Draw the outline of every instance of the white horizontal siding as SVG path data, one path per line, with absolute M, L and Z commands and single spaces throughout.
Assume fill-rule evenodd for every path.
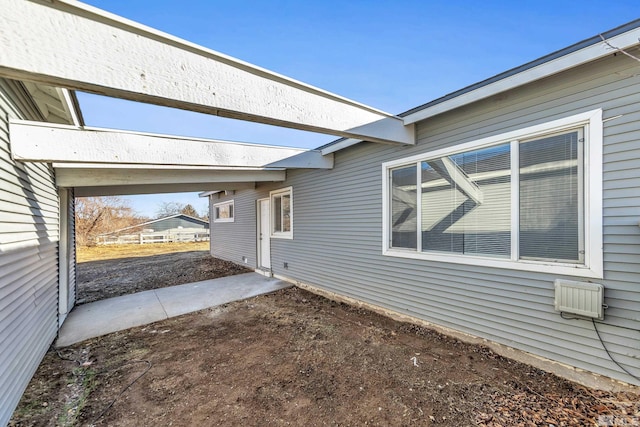
M 68 213 L 67 217 L 69 222 L 66 239 L 68 239 L 68 269 L 67 273 L 68 293 L 67 307 L 69 312 L 74 307 L 76 299 L 76 250 L 75 227 L 75 198 L 73 188 L 69 190 L 69 200 Z
M 28 112 L 28 106 L 16 104 L 14 90 L 16 86 L 0 80 L 0 426 L 7 423 L 25 388 L 57 332 L 58 264 L 57 260 L 59 224 L 58 218 L 58 200 L 52 171 L 46 164 L 18 164 L 11 161 L 7 118 L 35 119 Z
M 229 200 L 234 200 L 234 222 L 211 222 L 211 252 L 213 256 L 241 264 L 249 268 L 257 268 L 257 200 L 268 198 L 270 191 L 285 187 L 282 183 L 259 183 L 254 190 L 237 191 L 234 195 L 215 194 L 210 201 L 211 205 Z M 294 207 L 296 202 L 296 195 L 294 191 Z M 243 263 L 243 257 L 247 257 L 247 262 Z M 211 212 L 209 217 L 213 218 Z
M 234 222 L 220 222 L 210 221 L 210 236 L 211 254 L 215 257 L 245 265 L 251 268 L 256 268 L 256 233 L 255 228 L 256 216 L 256 193 L 252 190 L 244 192 L 239 192 L 235 195 L 224 196 L 224 193 L 213 194 L 210 205 L 225 201 L 234 200 Z M 248 259 L 247 263 L 243 263 L 243 257 Z M 210 218 L 214 218 L 211 213 Z

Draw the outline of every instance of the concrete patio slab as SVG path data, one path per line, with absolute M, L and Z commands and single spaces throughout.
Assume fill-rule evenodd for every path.
M 291 286 L 290 284 L 280 280 L 266 277 L 255 272 L 141 292 L 80 305 L 75 307 L 68 316 L 62 326 L 55 344 L 58 347 L 64 347 L 87 339 L 185 314 L 266 293 Z

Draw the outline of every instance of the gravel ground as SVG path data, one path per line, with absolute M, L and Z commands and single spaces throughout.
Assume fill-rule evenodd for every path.
M 98 260 L 82 262 L 77 264 L 77 304 L 81 304 L 122 295 L 148 290 L 228 276 L 249 272 L 250 270 L 230 262 L 214 258 L 206 251 L 187 251 L 166 254 L 139 256 L 132 256 L 114 259 Z
M 338 303 L 295 287 L 93 339 L 59 350 L 49 351 L 28 387 L 9 426 L 142 426 L 161 425 L 184 426 L 234 425 L 249 426 L 475 426 L 640 426 L 640 395 L 627 392 L 612 393 L 586 388 L 535 368 L 500 356 L 483 346 L 467 344 L 416 325 L 398 322 L 361 308 Z M 132 245 L 128 248 L 96 248 L 80 254 L 85 262 L 78 264 L 79 296 L 85 302 L 117 295 L 245 272 L 244 268 L 210 257 L 207 251 L 193 251 L 194 246 L 177 246 L 183 252 L 165 253 L 173 248 L 159 245 L 155 248 Z
M 145 426 L 158 425 L 191 426 L 225 425 L 236 426 L 364 426 L 571 426 L 636 425 L 640 419 L 640 396 L 629 393 L 611 393 L 589 389 L 534 368 L 499 356 L 485 347 L 467 344 L 415 325 L 398 322 L 361 308 L 334 302 L 297 288 L 288 289 L 90 340 L 56 352 L 50 350 L 29 386 L 10 426 L 94 425 L 99 426 Z

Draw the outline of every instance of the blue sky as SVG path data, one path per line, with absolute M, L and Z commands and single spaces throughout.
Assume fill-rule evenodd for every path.
M 399 113 L 469 85 L 640 17 L 638 1 L 482 1 L 311 1 L 111 0 L 88 0 L 89 4 L 212 49 L 335 93 L 392 113 Z M 331 136 L 290 130 L 84 94 L 78 94 L 87 125 L 149 132 L 312 148 L 333 140 Z M 140 214 L 153 216 L 162 201 L 190 202 L 200 212 L 206 211 L 206 200 L 198 198 L 195 193 L 127 197 Z

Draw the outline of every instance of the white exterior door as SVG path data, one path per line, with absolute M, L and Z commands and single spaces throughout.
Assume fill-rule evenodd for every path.
M 270 204 L 269 199 L 263 199 L 258 201 L 258 253 L 259 260 L 258 261 L 258 265 L 260 268 L 269 269 L 271 268 L 270 255 Z

